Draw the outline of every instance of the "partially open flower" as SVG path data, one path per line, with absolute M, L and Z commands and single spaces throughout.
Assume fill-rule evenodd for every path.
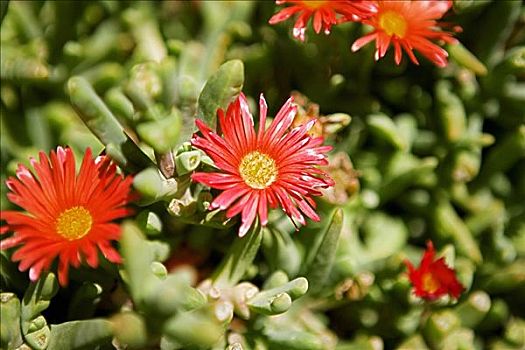
M 297 107 L 297 114 L 292 124 L 292 127 L 300 126 L 309 122 L 315 119 L 315 124 L 308 133 L 313 137 L 317 137 L 321 136 L 326 140 L 332 138 L 341 129 L 349 124 L 352 118 L 348 114 L 342 113 L 337 113 L 329 115 L 320 115 L 319 105 L 311 101 L 305 96 L 299 92 L 293 91 L 291 94 Z
M 320 190 L 333 185 L 333 180 L 317 166 L 328 164 L 325 153 L 331 150 L 331 146 L 322 146 L 323 137 L 309 137 L 308 132 L 316 121 L 312 121 L 290 130 L 297 110 L 291 98 L 284 104 L 267 130 L 265 128 L 267 106 L 262 94 L 259 102 L 260 108 L 259 129 L 255 131 L 253 118 L 249 110 L 245 96 L 241 94 L 235 101 L 230 104 L 226 112 L 219 110 L 218 115 L 220 127 L 223 133 L 223 138 L 216 134 L 201 121 L 197 119 L 197 126 L 204 137 L 194 136 L 192 144 L 206 153 L 214 162 L 220 172 L 209 173 L 197 172 L 192 175 L 193 180 L 223 191 L 211 204 L 210 209 L 228 209 L 226 215 L 231 218 L 241 212 L 242 222 L 239 231 L 239 236 L 245 235 L 258 215 L 261 225 L 267 225 L 268 207 L 273 208 L 280 206 L 290 218 L 304 225 L 305 221 L 303 214 L 318 222 L 319 217 L 315 211 L 315 203 L 310 196 L 322 194 Z
M 304 0 L 278 0 L 275 2 L 279 5 L 287 3 L 293 5 L 285 8 L 270 18 L 269 23 L 274 24 L 284 21 L 294 15 L 298 15 L 293 30 L 293 36 L 297 39 L 304 41 L 306 28 L 308 22 L 313 16 L 313 26 L 316 33 L 319 33 L 322 29 L 325 34 L 329 34 L 333 25 L 346 21 L 356 21 L 374 14 L 375 7 L 372 1 L 350 0 L 324 0 L 320 1 Z
M 454 270 L 446 265 L 443 257 L 435 260 L 435 251 L 432 242 L 428 241 L 426 250 L 422 258 L 420 265 L 417 269 L 406 259 L 405 263 L 409 271 L 408 276 L 414 288 L 414 294 L 419 297 L 429 300 L 433 300 L 448 294 L 454 298 L 458 298 L 465 288 L 458 281 Z
M 330 157 L 330 164 L 322 168 L 334 179 L 334 186 L 323 190 L 323 199 L 333 204 L 340 205 L 345 205 L 352 196 L 358 192 L 360 188 L 359 177 L 360 173 L 354 169 L 351 159 L 346 152 L 339 152 Z
M 119 239 L 121 226 L 111 221 L 127 216 L 132 212 L 124 206 L 128 203 L 132 178 L 116 175 L 116 166 L 110 162 L 109 158 L 103 157 L 93 160 L 90 148 L 87 150 L 77 175 L 75 169 L 75 159 L 71 149 L 58 147 L 56 152 L 52 151 L 49 158 L 44 152 L 40 152 L 39 161 L 31 159 L 34 172 L 23 165 L 19 165 L 16 174 L 16 178 L 10 178 L 5 182 L 11 192 L 7 194 L 9 200 L 27 211 L 27 213 L 15 211 L 2 211 L 0 217 L 8 223 L 1 229 L 0 233 L 15 232 L 12 236 L 1 241 L 0 246 L 1 250 L 16 246 L 20 246 L 13 254 L 12 261 L 20 261 L 19 269 L 23 271 L 29 269 L 30 280 L 36 281 L 42 272 L 49 269 L 53 261 L 58 258 L 58 276 L 60 284 L 64 286 L 68 281 L 68 269 L 70 265 L 78 267 L 83 260 L 93 268 L 97 267 L 99 261 L 97 247 L 110 262 L 119 263 L 121 259 L 118 253 L 111 245 L 111 241 Z
M 310 101 L 307 97 L 297 91 L 293 91 L 291 94 L 294 100 L 295 104 L 297 108 L 297 113 L 292 124 L 292 127 L 296 127 L 307 123 L 314 119 L 315 122 L 309 132 L 309 135 L 316 137 L 323 136 L 323 126 L 320 119 L 319 105 Z
M 447 43 L 454 43 L 458 41 L 448 32 L 442 29 L 447 25 L 438 21 L 452 7 L 452 0 L 420 0 L 416 1 L 406 0 L 391 1 L 387 0 L 379 0 L 377 4 L 377 12 L 369 18 L 362 20 L 362 23 L 375 27 L 373 31 L 355 41 L 352 46 L 352 51 L 356 51 L 375 39 L 376 45 L 375 59 L 378 60 L 384 56 L 392 43 L 394 50 L 394 57 L 396 64 L 400 65 L 403 49 L 414 64 L 420 64 L 412 51 L 416 50 L 439 67 L 445 67 L 447 63 L 448 52 L 433 42 L 440 41 Z

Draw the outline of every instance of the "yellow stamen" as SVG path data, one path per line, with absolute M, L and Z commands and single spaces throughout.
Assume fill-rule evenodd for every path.
M 302 2 L 303 4 L 311 9 L 317 9 L 323 6 L 324 6 L 327 1 L 328 0 L 318 1 L 314 1 L 306 0 Z
M 387 11 L 379 16 L 379 26 L 384 30 L 386 34 L 390 36 L 395 35 L 400 38 L 402 38 L 405 36 L 407 28 L 407 23 L 405 19 L 402 15 L 397 12 L 393 11 Z
M 88 234 L 91 229 L 93 221 L 90 212 L 85 208 L 81 206 L 76 206 L 62 212 L 56 221 L 56 232 L 63 237 L 69 240 L 75 240 L 81 238 L 87 234 Z
M 269 156 L 258 151 L 254 151 L 244 156 L 240 163 L 239 168 L 240 174 L 247 185 L 255 189 L 262 189 L 266 188 L 276 180 L 278 172 L 275 160 Z
M 422 275 L 422 289 L 429 293 L 433 293 L 438 289 L 440 285 L 439 281 L 436 280 L 431 273 L 427 272 Z

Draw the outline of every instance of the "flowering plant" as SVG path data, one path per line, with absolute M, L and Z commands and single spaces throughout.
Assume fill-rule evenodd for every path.
M 0 349 L 15 350 L 157 349 L 300 350 L 397 349 L 523 349 L 525 328 L 523 300 L 525 259 L 524 218 L 525 123 L 523 5 L 518 1 L 407 0 L 241 1 L 0 1 L 0 85 Z

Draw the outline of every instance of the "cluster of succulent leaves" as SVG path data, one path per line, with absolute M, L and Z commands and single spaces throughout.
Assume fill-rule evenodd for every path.
M 134 188 L 140 195 L 135 215 L 123 224 L 119 249 L 125 261 L 120 267 L 103 260 L 99 269 L 72 269 L 68 288 L 59 288 L 52 272 L 32 284 L 10 259 L 11 251 L 1 251 L 1 348 L 10 349 L 340 349 L 523 349 L 525 345 L 525 48 L 525 11 L 520 1 L 454 1 L 455 14 L 447 19 L 462 25 L 461 44 L 449 46 L 450 65 L 441 71 L 428 64 L 394 66 L 392 56 L 374 63 L 372 46 L 351 54 L 349 44 L 366 29 L 350 22 L 336 27 L 330 36 L 310 34 L 306 44 L 292 40 L 286 22 L 273 28 L 266 23 L 275 10 L 274 2 L 222 1 L 163 2 L 137 1 L 2 1 L 1 49 L 1 209 L 9 208 L 4 181 L 28 156 L 67 144 L 80 156 L 87 146 L 111 156 L 126 173 L 135 174 Z M 332 173 L 338 184 L 334 195 L 318 200 L 322 222 L 296 230 L 282 213 L 274 212 L 266 229 L 256 225 L 242 240 L 236 236 L 236 219 L 227 219 L 222 212 L 207 210 L 214 193 L 205 187 L 191 183 L 189 175 L 194 169 L 211 169 L 211 160 L 189 145 L 196 116 L 214 126 L 218 106 L 223 108 L 242 91 L 253 98 L 263 91 L 273 114 L 294 89 L 320 104 L 322 114 L 348 113 L 353 121 L 327 138 L 334 145 Z M 413 296 L 403 263 L 405 257 L 417 263 L 427 239 L 432 239 L 467 289 L 460 299 L 424 303 Z

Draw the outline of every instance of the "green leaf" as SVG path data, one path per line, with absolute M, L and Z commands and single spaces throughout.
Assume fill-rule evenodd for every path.
M 423 331 L 425 338 L 428 344 L 435 348 L 441 348 L 441 345 L 445 337 L 460 327 L 461 322 L 458 316 L 453 311 L 449 310 L 443 310 L 436 312 L 432 313 L 430 317 L 427 320 L 424 326 Z
M 479 290 L 470 293 L 467 300 L 464 301 L 455 308 L 455 310 L 461 321 L 463 327 L 474 328 L 484 319 L 488 312 L 491 306 L 491 300 L 488 294 L 483 291 Z
M 455 12 L 460 13 L 474 11 L 474 10 L 478 10 L 483 7 L 490 3 L 493 0 L 454 0 L 453 3 L 453 8 Z
M 123 20 L 128 26 L 135 40 L 137 46 L 134 52 L 137 61 L 150 61 L 159 62 L 167 56 L 167 49 L 160 31 L 159 24 L 153 13 L 151 4 L 144 2 L 137 8 L 128 8 L 123 14 Z
M 74 294 L 69 305 L 68 312 L 68 319 L 86 319 L 92 317 L 95 312 L 103 290 L 101 286 L 95 283 L 91 282 L 84 282 L 84 284 L 77 289 Z
M 106 105 L 86 79 L 78 76 L 69 79 L 67 86 L 72 105 L 86 125 L 99 139 L 106 147 L 107 153 L 120 165 L 126 168 L 131 172 L 135 172 L 152 164 L 151 160 L 147 157 L 137 145 L 126 135 L 122 127 Z
M 21 53 L 15 50 L 10 50 L 7 48 L 2 50 L 0 65 L 0 76 L 3 82 L 5 80 L 19 83 L 45 81 L 49 80 L 50 70 L 47 64 L 35 58 L 25 56 L 21 56 Z
M 415 334 L 407 338 L 399 345 L 397 349 L 400 350 L 429 350 L 429 349 L 421 335 L 417 334 Z M 349 349 L 340 349 L 343 350 L 351 350 Z
M 498 269 L 497 273 L 492 273 L 484 280 L 483 289 L 489 293 L 502 293 L 520 289 L 519 288 L 525 287 L 525 259 L 519 259 L 503 268 Z
M 179 176 L 187 174 L 193 171 L 200 165 L 202 153 L 201 151 L 190 151 L 186 152 L 183 152 L 177 155 L 174 160 L 176 168 L 177 173 Z
M 272 270 L 276 270 L 280 269 L 286 272 L 288 276 L 292 277 L 296 276 L 300 268 L 301 262 L 301 255 L 296 244 L 287 232 L 285 233 L 275 227 L 264 229 L 263 244 L 263 252 L 269 265 Z
M 517 162 L 525 157 L 525 125 L 522 125 L 515 130 L 502 137 L 500 142 L 490 149 L 489 153 L 484 158 L 479 175 L 474 181 L 473 186 L 477 189 L 487 184 L 492 179 L 495 174 L 508 171 Z
M 447 50 L 450 54 L 451 57 L 455 60 L 461 65 L 467 68 L 473 72 L 477 75 L 482 76 L 486 75 L 488 71 L 486 67 L 482 62 L 478 60 L 476 56 L 472 53 L 464 46 L 458 42 L 456 43 L 447 45 Z
M 408 231 L 405 225 L 401 219 L 392 217 L 381 212 L 374 212 L 369 215 L 363 225 L 364 240 L 364 244 L 366 247 L 366 254 L 370 262 L 371 261 L 387 258 L 397 251 L 401 250 L 406 243 Z
M 438 164 L 438 160 L 434 157 L 427 157 L 420 159 L 412 154 L 399 151 L 391 156 L 387 162 L 385 175 L 378 191 L 380 197 L 381 203 L 385 203 L 398 197 L 408 188 L 421 181 L 427 177 L 432 176 L 434 171 Z
M 403 136 L 397 126 L 393 121 L 393 120 L 384 114 L 379 113 L 367 116 L 367 123 L 372 133 L 379 139 L 383 140 L 397 149 L 402 150 L 406 150 L 408 147 L 407 141 Z
M 111 322 L 104 319 L 93 319 L 89 320 L 77 321 L 68 322 L 56 325 L 51 325 L 51 331 L 48 349 L 59 350 L 89 350 L 94 349 L 98 346 L 110 342 L 113 335 L 112 326 Z
M 228 105 L 238 96 L 242 89 L 244 81 L 244 67 L 242 61 L 238 60 L 232 60 L 223 64 L 216 73 L 209 78 L 204 87 L 198 99 L 198 111 L 197 116 L 203 120 L 210 128 L 215 129 L 216 125 L 216 116 L 218 108 L 226 109 Z
M 182 116 L 182 125 L 180 133 L 180 140 L 183 142 L 189 140 L 196 130 L 195 119 L 197 112 L 198 89 L 196 80 L 191 75 L 181 75 L 178 79 L 178 84 L 177 91 L 178 95 L 177 104 L 180 108 Z
M 113 143 L 114 144 L 120 144 L 126 141 L 126 136 L 121 125 L 120 125 L 107 106 L 97 94 L 89 82 L 84 78 L 79 76 L 70 78 L 67 85 L 72 104 L 75 109 L 91 131 L 105 144 Z
M 178 311 L 186 311 L 196 309 L 206 304 L 207 300 L 203 293 L 192 287 L 178 275 L 171 274 L 164 280 L 159 282 L 155 288 L 151 289 L 149 293 L 146 296 L 146 302 L 148 311 L 156 315 L 168 317 L 173 315 Z
M 37 282 L 31 283 L 25 294 L 21 304 L 21 326 L 24 339 L 33 349 L 38 350 L 46 349 L 50 340 L 50 330 L 44 317 L 39 314 L 48 308 L 51 300 L 58 290 L 58 285 L 55 277 L 53 273 L 48 273 L 42 275 Z
M 255 223 L 244 237 L 235 239 L 235 241 L 227 255 L 223 260 L 221 264 L 215 272 L 213 276 L 214 284 L 221 286 L 233 286 L 242 279 L 246 271 L 251 265 L 258 251 L 261 244 L 263 232 L 261 225 Z
M 2 318 L 2 322 L 0 322 L 0 347 L 4 349 L 15 349 L 22 345 L 23 341 L 20 326 L 20 300 L 12 293 L 0 293 L 0 313 Z
M 124 344 L 131 349 L 142 349 L 145 347 L 148 340 L 148 336 L 145 322 L 141 316 L 133 312 L 121 312 L 111 317 L 110 319 L 115 337 L 121 344 Z
M 441 125 L 444 138 L 449 142 L 453 143 L 461 139 L 465 135 L 467 119 L 465 108 L 460 98 L 452 92 L 452 87 L 450 82 L 443 80 L 436 82 L 435 90 L 435 94 L 437 105 L 437 112 Z
M 338 344 L 337 350 L 370 350 L 383 349 L 384 345 L 383 341 L 380 337 L 372 335 L 358 334 L 354 340 L 348 343 Z M 425 347 L 419 347 L 412 350 L 426 350 Z M 408 350 L 404 348 L 395 348 L 401 350 L 401 349 Z
M 310 289 L 312 293 L 318 293 L 327 281 L 335 259 L 339 238 L 342 230 L 343 218 L 343 210 L 339 208 L 334 210 L 328 220 L 324 230 L 318 234 L 317 238 L 310 250 L 308 255 L 305 260 L 305 273 L 310 285 Z
M 504 49 L 508 38 L 511 34 L 515 24 L 518 19 L 522 10 L 522 3 L 519 1 L 492 1 L 479 18 L 477 23 L 487 23 L 487 25 L 481 26 L 477 29 L 474 45 L 476 56 L 480 58 L 490 69 L 504 53 Z
M 324 349 L 323 343 L 319 336 L 306 331 L 289 329 L 282 329 L 275 327 L 265 327 L 264 334 L 272 344 L 271 349 L 275 349 L 284 350 L 284 349 L 291 350 L 320 350 Z
M 190 344 L 194 346 L 200 346 L 208 349 L 219 340 L 223 333 L 222 327 L 218 323 L 213 322 L 211 316 L 200 310 L 192 312 L 187 312 L 177 315 L 166 322 L 163 328 L 164 333 L 170 340 L 174 340 L 183 344 Z
M 162 119 L 154 121 L 146 122 L 139 124 L 137 128 L 137 132 L 142 140 L 149 144 L 156 151 L 160 153 L 164 153 L 169 151 L 179 144 L 179 137 L 182 121 L 182 117 L 179 111 L 174 109 L 170 115 Z
M 22 330 L 25 336 L 28 332 L 32 321 L 39 316 L 41 312 L 48 308 L 50 301 L 58 291 L 58 285 L 54 274 L 50 273 L 47 274 L 43 274 L 37 282 L 31 283 L 25 293 L 21 306 L 21 320 Z
M 150 167 L 138 173 L 133 180 L 133 187 L 142 195 L 139 201 L 139 205 L 147 205 L 159 201 L 171 199 L 180 189 L 179 181 L 175 179 L 165 179 L 159 172 L 157 168 Z
M 257 293 L 254 297 L 250 299 L 247 303 L 251 310 L 260 313 L 267 315 L 274 315 L 282 313 L 288 310 L 292 306 L 292 301 L 300 297 L 306 293 L 308 289 L 308 282 L 305 277 L 300 277 L 277 287 Z
M 121 251 L 124 261 L 124 267 L 127 279 L 126 281 L 131 293 L 132 298 L 139 306 L 143 306 L 143 301 L 149 290 L 156 286 L 158 279 L 151 270 L 151 264 L 154 260 L 154 256 L 149 246 L 145 244 L 145 240 L 142 233 L 134 223 L 130 222 L 125 222 L 122 226 Z
M 476 264 L 480 264 L 483 259 L 478 245 L 469 229 L 464 222 L 459 216 L 454 208 L 449 201 L 444 198 L 440 198 L 437 203 L 435 203 L 432 209 L 432 214 L 434 229 L 437 235 L 445 239 L 451 239 L 455 244 L 459 252 L 470 259 Z

